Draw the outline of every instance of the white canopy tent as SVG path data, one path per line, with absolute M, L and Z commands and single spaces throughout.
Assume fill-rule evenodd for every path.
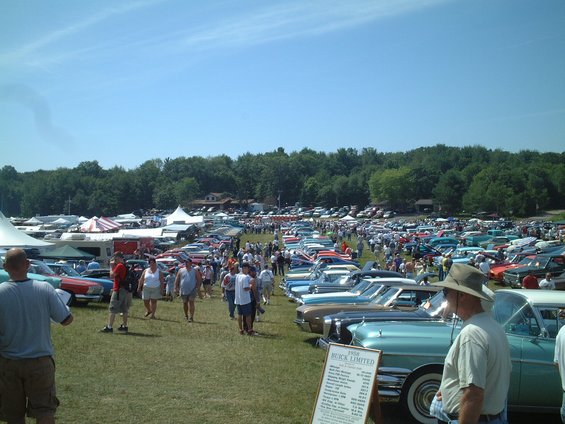
M 0 211 L 0 247 L 19 247 L 23 248 L 34 247 L 44 247 L 51 246 L 54 244 L 39 240 L 34 238 L 15 228 L 9 220 Z
M 184 211 L 179 205 L 175 211 L 171 214 L 166 217 L 166 224 L 169 225 L 176 223 L 193 224 L 199 226 L 204 226 L 204 216 L 191 216 Z
M 30 219 L 25 221 L 24 224 L 27 225 L 40 225 L 44 223 L 35 217 L 33 217 Z

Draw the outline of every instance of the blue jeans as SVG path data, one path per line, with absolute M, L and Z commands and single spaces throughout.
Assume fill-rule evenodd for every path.
M 235 317 L 235 296 L 235 290 L 225 290 L 225 294 L 228 304 L 229 316 L 233 318 Z

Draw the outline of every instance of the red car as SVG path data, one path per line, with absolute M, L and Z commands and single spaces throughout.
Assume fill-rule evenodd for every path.
M 526 266 L 535 258 L 536 255 L 519 253 L 506 262 L 497 264 L 491 266 L 489 273 L 489 278 L 501 282 L 503 281 L 503 273 L 508 270 L 521 267 Z
M 86 304 L 90 302 L 97 302 L 101 301 L 103 294 L 103 288 L 100 284 L 90 281 L 78 278 L 59 275 L 43 262 L 39 260 L 30 260 L 31 264 L 30 265 L 29 271 L 41 275 L 60 278 L 61 280 L 60 288 L 71 295 L 71 299 L 70 304 L 73 305 L 77 303 Z

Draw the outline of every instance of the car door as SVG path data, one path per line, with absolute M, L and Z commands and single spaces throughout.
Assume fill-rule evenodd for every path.
M 547 324 L 533 308 L 523 299 L 514 298 L 517 302 L 513 306 L 513 314 L 507 321 L 505 328 L 510 346 L 513 365 L 509 396 L 509 404 L 524 407 L 528 406 L 543 407 L 558 407 L 561 403 L 561 386 L 559 374 L 553 362 L 555 342 L 555 334 L 551 338 L 547 330 Z

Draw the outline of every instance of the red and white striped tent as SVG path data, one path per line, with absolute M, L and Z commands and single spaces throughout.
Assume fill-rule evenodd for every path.
M 80 226 L 80 232 L 109 232 L 117 229 L 122 225 L 108 218 L 104 217 L 97 218 L 99 217 L 94 216 L 85 222 Z

